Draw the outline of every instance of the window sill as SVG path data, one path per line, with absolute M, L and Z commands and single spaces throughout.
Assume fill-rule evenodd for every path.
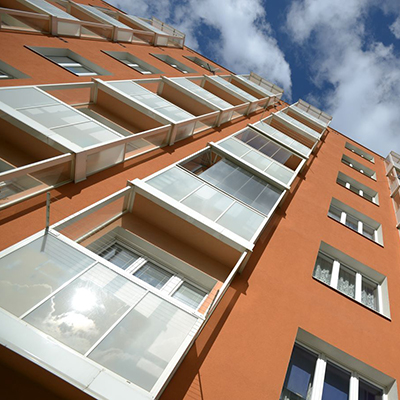
M 324 282 L 313 276 L 313 279 L 323 285 L 337 293 L 350 300 L 354 303 L 361 306 L 366 309 L 383 318 L 391 322 L 391 318 L 375 310 L 356 300 L 337 289 Z
M 357 231 L 352 229 L 346 225 L 339 221 L 338 221 L 330 216 L 328 215 L 327 214 L 328 218 L 329 218 L 342 226 L 343 226 L 353 232 L 364 238 L 377 245 L 383 248 L 384 248 L 384 245 L 380 243 L 375 241 L 376 240 L 371 239 Z

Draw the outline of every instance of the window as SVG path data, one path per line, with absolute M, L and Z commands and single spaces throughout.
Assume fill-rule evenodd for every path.
M 207 70 L 214 73 L 220 71 L 220 68 L 217 67 L 212 64 L 211 64 L 206 61 L 194 56 L 184 56 L 184 57 L 198 65 Z
M 344 156 L 343 154 L 341 162 L 345 164 L 359 172 L 371 178 L 372 179 L 376 180 L 376 172 L 345 155 Z
M 131 274 L 147 284 L 176 299 L 194 309 L 198 309 L 208 295 L 206 291 L 189 282 L 177 274 L 147 257 L 140 254 L 133 250 L 128 244 L 116 239 L 104 249 L 103 246 L 98 246 L 95 252 L 118 267 Z
M 0 60 L 0 80 L 7 79 L 20 79 L 29 78 L 29 76 L 21 72 L 15 68 Z
M 342 203 L 333 198 L 328 212 L 328 216 L 337 221 L 345 225 L 351 229 L 376 242 L 383 245 L 382 228 L 380 224 L 368 217 L 354 209 Z
M 35 47 L 27 47 L 31 50 L 44 57 L 63 68 L 72 73 L 78 76 L 110 75 L 110 73 L 104 69 L 68 49 L 64 48 L 57 48 Z
M 348 142 L 346 142 L 345 147 L 349 150 L 372 163 L 374 163 L 374 157 L 358 147 Z
M 382 400 L 385 393 L 384 388 L 380 387 L 364 378 L 359 376 L 356 371 L 351 370 L 329 359 L 323 354 L 315 352 L 296 343 L 293 350 L 288 368 L 281 395 L 279 400 L 292 400 L 311 399 L 311 394 L 313 394 L 313 399 L 322 400 Z M 352 380 L 352 389 L 350 393 L 350 380 Z
M 382 300 L 379 300 L 381 287 L 378 283 L 367 277 L 336 259 L 320 251 L 317 258 L 313 274 L 313 277 L 370 308 L 380 313 Z
M 318 253 L 313 272 L 313 277 L 319 281 L 344 294 L 352 298 L 358 302 L 387 317 L 390 318 L 390 311 L 388 289 L 387 279 L 384 275 L 322 241 Z
M 167 55 L 161 54 L 153 54 L 151 55 L 166 63 L 172 67 L 185 74 L 190 73 L 196 73 L 197 71 L 189 67 L 182 63 Z
M 364 185 L 350 177 L 340 172 L 339 171 L 337 179 L 337 183 L 369 201 L 376 204 L 380 204 L 379 203 L 378 193 L 370 188 Z
M 135 56 L 127 52 L 105 51 L 102 52 L 125 64 L 131 68 L 144 75 L 157 74 L 161 74 L 162 72 L 149 64 L 141 60 Z

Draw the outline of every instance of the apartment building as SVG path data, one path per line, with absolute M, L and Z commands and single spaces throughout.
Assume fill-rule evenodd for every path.
M 329 127 L 331 116 L 302 100 L 289 105 L 282 100 L 283 89 L 251 71 L 239 76 L 185 46 L 185 34 L 155 18 L 145 19 L 125 13 L 100 0 L 0 0 L 0 112 L 0 378 L 4 399 L 168 399 L 393 400 L 398 399 L 400 316 L 399 310 L 400 254 L 400 156 L 393 152 L 385 158 Z

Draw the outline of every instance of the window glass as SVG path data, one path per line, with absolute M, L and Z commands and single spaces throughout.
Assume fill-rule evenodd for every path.
M 197 309 L 200 304 L 206 295 L 207 293 L 186 282 L 184 282 L 174 293 L 172 296 L 173 297 L 192 308 Z
M 145 294 L 146 290 L 131 282 L 105 267 L 97 265 L 67 286 L 23 319 L 34 326 L 77 351 L 83 354 L 88 351 L 105 332 L 136 302 Z
M 311 395 L 314 373 L 316 364 L 317 356 L 296 345 L 293 350 L 284 385 L 281 397 L 281 400 L 288 400 L 309 399 Z
M 362 279 L 362 287 L 361 302 L 365 305 L 375 310 L 378 310 L 378 300 L 377 291 L 378 285 L 364 277 Z
M 261 154 L 255 151 L 251 150 L 241 158 L 252 165 L 262 170 L 262 171 L 266 171 L 268 167 L 272 164 L 272 161 L 265 157 Z
M 332 218 L 340 222 L 342 211 L 334 206 L 332 205 L 331 205 L 328 212 L 328 215 Z
M 94 260 L 63 242 L 48 234 L 16 250 L 0 259 L 0 306 L 15 315 L 21 315 L 79 273 L 92 264 Z
M 239 141 L 234 139 L 235 138 L 230 138 L 218 144 L 225 149 L 238 156 L 238 157 L 242 157 L 245 154 L 249 152 L 249 148 L 243 144 Z M 262 157 L 262 158 L 266 159 L 263 157 Z
M 145 282 L 158 289 L 161 289 L 166 283 L 173 275 L 173 274 L 160 267 L 156 265 L 151 262 L 146 262 L 146 264 L 137 270 L 134 275 Z
M 64 66 L 64 68 L 75 74 L 80 75 L 98 75 L 95 72 L 85 67 L 77 65 L 78 66 Z
M 340 267 L 338 285 L 338 290 L 350 297 L 355 299 L 355 276 L 356 276 L 355 272 L 346 267 L 342 265 Z
M 128 268 L 131 264 L 137 260 L 140 256 L 123 246 L 118 243 L 114 243 L 105 250 L 99 254 L 102 257 L 124 270 Z
M 321 253 L 319 253 L 317 259 L 314 271 L 314 277 L 318 279 L 327 284 L 330 284 L 331 280 L 333 263 L 333 259 Z
M 374 229 L 365 223 L 363 223 L 363 235 L 373 240 L 375 240 L 374 233 L 375 235 L 375 229 Z
M 181 310 L 177 307 L 152 294 L 148 293 L 89 355 L 91 359 L 146 390 L 150 391 L 188 335 L 196 322 L 197 318 Z
M 349 400 L 349 395 L 350 373 L 347 372 L 339 368 L 328 362 L 327 365 L 325 375 L 323 390 L 322 400 Z
M 380 389 L 360 379 L 359 384 L 359 393 L 358 400 L 382 400 L 383 396 L 383 391 Z
M 358 231 L 358 219 L 348 214 L 346 216 L 346 226 L 347 226 L 353 230 Z

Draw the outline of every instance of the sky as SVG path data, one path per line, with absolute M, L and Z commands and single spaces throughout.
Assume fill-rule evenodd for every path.
M 400 0 L 195 0 L 107 0 L 112 4 L 128 13 L 147 18 L 154 16 L 172 25 L 186 34 L 186 45 L 237 74 L 254 72 L 284 88 L 284 100 L 292 104 L 300 98 L 333 116 L 332 127 L 385 157 L 392 149 L 400 154 Z

